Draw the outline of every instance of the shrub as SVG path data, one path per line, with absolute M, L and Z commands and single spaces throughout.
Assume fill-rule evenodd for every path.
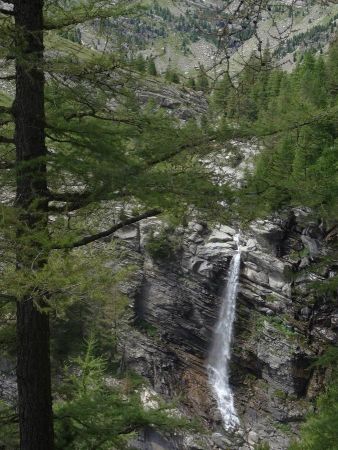
M 170 261 L 175 260 L 182 246 L 182 240 L 176 235 L 171 232 L 171 230 L 162 229 L 157 233 L 152 233 L 151 237 L 146 245 L 146 250 L 154 260 L 159 260 Z

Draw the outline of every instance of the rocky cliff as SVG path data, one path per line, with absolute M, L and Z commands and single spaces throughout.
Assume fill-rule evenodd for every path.
M 137 444 L 141 449 L 217 449 L 250 450 L 258 443 L 267 442 L 272 450 L 285 450 L 298 433 L 300 422 L 312 407 L 312 401 L 321 390 L 325 381 L 325 374 L 312 366 L 313 359 L 328 345 L 337 343 L 338 311 L 325 295 L 314 295 L 310 287 L 315 280 L 329 277 L 336 268 L 325 265 L 318 276 L 313 269 L 316 261 L 327 249 L 325 226 L 313 220 L 309 210 L 293 209 L 268 220 L 257 221 L 241 233 L 242 259 L 231 369 L 231 379 L 237 411 L 241 421 L 241 427 L 234 432 L 225 433 L 207 378 L 206 361 L 211 343 L 213 327 L 217 319 L 221 300 L 220 295 L 226 282 L 229 264 L 236 247 L 234 239 L 237 227 L 223 225 L 210 229 L 203 223 L 190 223 L 187 227 L 161 233 L 164 224 L 156 219 L 150 219 L 137 226 L 122 231 L 116 238 L 119 247 L 137 269 L 133 278 L 124 288 L 131 300 L 130 320 L 125 323 L 120 343 L 125 366 L 149 379 L 152 394 L 176 400 L 181 414 L 199 418 L 201 422 L 201 434 L 164 437 L 149 429 Z
M 133 269 L 133 276 L 120 287 L 130 298 L 130 307 L 120 330 L 119 348 L 123 356 L 122 367 L 139 373 L 149 381 L 149 385 L 142 395 L 144 403 L 148 408 L 162 399 L 175 402 L 176 413 L 200 420 L 200 432 L 166 435 L 149 428 L 132 444 L 142 450 L 250 450 L 260 443 L 267 442 L 272 450 L 285 450 L 298 433 L 300 424 L 307 413 L 313 409 L 313 401 L 322 390 L 326 381 L 326 372 L 311 365 L 315 358 L 322 353 L 327 345 L 338 343 L 338 317 L 337 300 L 312 288 L 316 280 L 325 280 L 337 272 L 338 264 L 330 262 L 318 263 L 326 255 L 337 236 L 337 229 L 327 230 L 324 223 L 316 221 L 309 210 L 294 208 L 267 219 L 257 221 L 241 232 L 242 257 L 231 366 L 231 382 L 237 411 L 240 418 L 240 427 L 232 432 L 225 432 L 208 380 L 206 363 L 221 303 L 221 294 L 227 281 L 229 265 L 236 248 L 234 237 L 238 230 L 236 224 L 214 226 L 211 230 L 205 223 L 192 222 L 185 226 L 174 229 L 160 220 L 153 218 L 120 230 L 115 236 L 117 254 L 121 254 L 121 263 L 113 262 L 113 266 L 130 265 Z M 249 167 L 256 148 L 249 144 L 233 143 L 231 149 L 226 155 L 217 154 L 210 164 L 217 164 L 218 174 L 232 180 L 234 184 L 240 183 L 243 170 Z M 1 360 L 0 375 L 0 397 L 12 402 L 15 395 L 14 365 Z M 238 158 L 239 148 L 243 156 Z

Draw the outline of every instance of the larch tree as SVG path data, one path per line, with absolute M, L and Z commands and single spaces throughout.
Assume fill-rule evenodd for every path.
M 25 450 L 52 450 L 54 446 L 50 353 L 50 335 L 49 316 L 54 295 L 48 284 L 50 258 L 57 252 L 68 252 L 111 235 L 117 230 L 163 212 L 180 216 L 189 210 L 220 214 L 224 209 L 219 202 L 227 196 L 228 188 L 213 183 L 211 174 L 202 166 L 200 153 L 211 138 L 192 123 L 183 127 L 174 119 L 158 111 L 152 104 L 139 106 L 136 93 L 145 81 L 125 56 L 112 47 L 101 54 L 63 38 L 59 30 L 74 30 L 74 26 L 134 12 L 134 2 L 116 2 L 113 6 L 91 0 L 79 2 L 32 0 L 8 0 L 1 2 L 0 17 L 3 42 L 1 46 L 2 70 L 1 76 L 11 87 L 1 97 L 1 171 L 2 193 L 1 251 L 5 256 L 2 271 L 1 301 L 16 302 L 18 411 L 20 431 L 20 449 Z M 104 222 L 112 221 L 106 229 L 94 219 L 102 202 L 110 202 L 114 213 Z M 126 214 L 122 205 L 128 205 Z

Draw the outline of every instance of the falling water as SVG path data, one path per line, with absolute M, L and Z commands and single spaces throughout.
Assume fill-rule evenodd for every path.
M 214 331 L 213 342 L 208 361 L 208 367 L 209 381 L 213 390 L 223 421 L 225 429 L 233 429 L 240 423 L 235 410 L 233 395 L 229 383 L 229 365 L 231 353 L 231 345 L 236 306 L 236 298 L 237 296 L 241 257 L 239 247 L 230 263 L 228 281 L 222 295 L 222 304 L 219 318 L 216 327 Z M 236 235 L 234 239 L 238 248 L 239 242 L 239 235 Z

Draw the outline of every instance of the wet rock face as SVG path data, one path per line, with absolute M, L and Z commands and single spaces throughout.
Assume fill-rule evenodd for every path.
M 231 373 L 235 402 L 241 421 L 241 427 L 236 435 L 229 436 L 224 448 L 249 449 L 259 442 L 266 440 L 274 450 L 285 450 L 291 438 L 297 434 L 299 423 L 311 406 L 310 401 L 320 389 L 322 377 L 310 368 L 311 362 L 327 342 L 337 342 L 337 309 L 321 300 L 319 306 L 308 294 L 308 285 L 315 275 L 298 273 L 304 251 L 308 254 L 310 265 L 323 250 L 323 231 L 317 226 L 307 224 L 303 213 L 299 222 L 295 211 L 283 219 L 257 222 L 241 235 L 242 261 L 235 327 Z M 205 366 L 221 301 L 220 294 L 226 282 L 228 268 L 236 247 L 234 241 L 235 229 L 224 225 L 209 231 L 204 224 L 191 223 L 186 229 L 177 230 L 180 244 L 173 252 L 170 260 L 149 255 L 146 244 L 160 225 L 159 221 L 149 219 L 135 232 L 122 237 L 120 243 L 128 248 L 133 262 L 139 265 L 137 281 L 129 293 L 134 305 L 129 318 L 137 327 L 127 327 L 123 336 L 123 345 L 126 365 L 149 379 L 155 390 L 166 398 L 180 398 L 180 407 L 184 414 L 200 417 L 206 427 L 220 434 L 215 441 L 199 444 L 202 449 L 221 448 L 220 437 L 226 438 L 209 385 Z M 182 441 L 180 449 L 199 448 Z M 316 252 L 311 245 L 316 242 Z

